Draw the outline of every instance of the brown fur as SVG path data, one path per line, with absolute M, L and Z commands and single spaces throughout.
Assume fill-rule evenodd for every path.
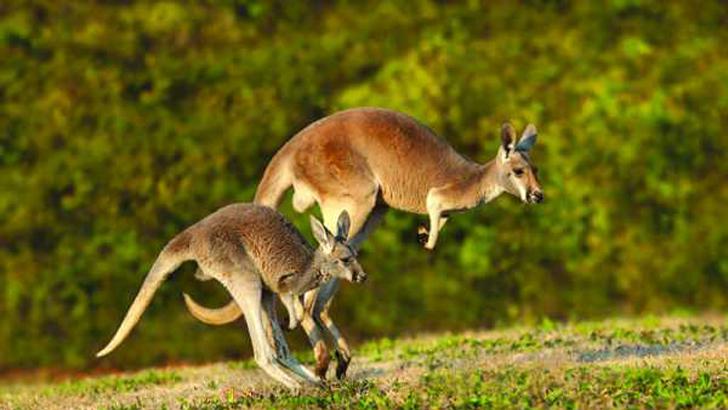
M 404 114 L 380 108 L 357 108 L 336 113 L 313 123 L 294 136 L 275 155 L 266 169 L 256 193 L 255 202 L 277 208 L 285 191 L 292 186 L 294 190 L 293 203 L 295 209 L 301 213 L 315 203 L 319 204 L 326 224 L 330 229 L 337 215 L 344 209 L 351 215 L 350 235 L 354 246 L 359 246 L 374 227 L 387 207 L 429 215 L 430 229 L 420 227 L 419 234 L 426 239 L 425 247 L 433 250 L 440 230 L 451 213 L 466 210 L 493 199 L 505 191 L 530 203 L 541 202 L 544 196 L 527 152 L 536 141 L 536 127 L 529 124 L 518 143 L 514 128 L 508 123 L 503 124 L 501 136 L 502 142 L 495 159 L 481 166 L 461 155 L 424 125 Z M 337 342 L 338 375 L 344 375 L 350 358 L 346 342 L 326 313 L 337 286 L 335 281 L 305 295 L 315 307 L 305 327 L 312 345 L 319 346 L 324 327 Z M 325 370 L 329 363 L 318 360 L 318 368 Z M 224 323 L 225 317 L 222 313 L 216 323 Z M 217 316 L 213 310 L 206 310 L 211 317 Z M 317 351 L 315 356 L 329 356 Z
M 481 167 L 462 156 L 425 126 L 404 114 L 377 108 L 362 108 L 339 112 L 314 123 L 297 134 L 276 155 L 266 171 L 255 201 L 264 201 L 270 191 L 271 169 L 280 172 L 284 166 L 286 176 L 305 183 L 319 202 L 331 196 L 355 199 L 375 194 L 380 188 L 382 198 L 386 204 L 392 207 L 426 215 L 426 197 L 430 188 L 478 174 Z M 411 169 L 417 172 L 405 172 Z

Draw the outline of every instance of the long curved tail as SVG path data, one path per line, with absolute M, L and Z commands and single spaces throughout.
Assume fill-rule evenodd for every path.
M 291 173 L 288 167 L 288 162 L 289 156 L 285 146 L 274 155 L 266 168 L 255 193 L 254 203 L 261 205 L 268 206 L 275 209 L 279 206 L 284 194 L 287 189 L 291 187 L 293 182 Z M 189 295 L 183 294 L 187 309 L 193 316 L 204 323 L 212 325 L 222 325 L 230 323 L 238 319 L 243 313 L 235 300 L 231 300 L 228 304 L 220 308 L 207 308 L 194 301 Z
M 107 355 L 122 343 L 139 320 L 141 316 L 150 303 L 156 291 L 169 275 L 181 265 L 185 260 L 187 246 L 183 245 L 183 249 L 176 249 L 174 239 L 160 254 L 147 275 L 138 293 L 121 324 L 110 342 L 101 350 L 95 356 L 100 357 Z
M 230 323 L 241 317 L 243 313 L 239 306 L 234 299 L 232 300 L 226 305 L 220 308 L 207 308 L 197 303 L 188 294 L 183 293 L 185 303 L 188 310 L 194 317 L 204 323 L 212 325 L 222 325 Z

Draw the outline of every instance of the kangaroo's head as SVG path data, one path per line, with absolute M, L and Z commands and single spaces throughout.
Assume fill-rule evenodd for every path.
M 528 203 L 541 203 L 545 198 L 538 177 L 537 169 L 530 160 L 528 153 L 535 143 L 537 138 L 537 130 L 533 124 L 529 124 L 524 131 L 520 139 L 516 143 L 516 131 L 510 123 L 506 122 L 502 125 L 501 134 L 501 144 L 496 161 L 498 169 L 498 179 L 502 189 Z
M 364 282 L 367 276 L 356 259 L 357 253 L 348 243 L 348 236 L 350 225 L 350 219 L 347 212 L 343 211 L 338 218 L 336 235 L 332 234 L 319 220 L 312 216 L 310 218 L 311 227 L 315 238 L 318 242 L 319 246 L 316 251 L 315 259 L 319 261 L 320 265 L 319 269 L 325 280 L 332 277 L 342 278 L 354 282 Z

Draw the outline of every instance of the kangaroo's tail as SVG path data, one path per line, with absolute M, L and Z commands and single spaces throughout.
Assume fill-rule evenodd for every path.
M 96 354 L 98 358 L 106 355 L 115 349 L 125 339 L 136 324 L 151 301 L 156 291 L 169 275 L 181 265 L 184 261 L 188 260 L 189 246 L 189 239 L 186 234 L 181 234 L 173 239 L 164 249 L 160 254 L 147 275 L 137 295 L 117 331 L 108 345 Z
M 254 203 L 276 209 L 280 204 L 286 190 L 292 186 L 292 173 L 289 167 L 291 155 L 288 148 L 284 145 L 273 157 L 266 168 L 255 194 Z M 242 316 L 243 312 L 233 299 L 226 305 L 220 308 L 207 308 L 194 301 L 189 295 L 184 294 L 184 301 L 189 312 L 197 319 L 207 324 L 214 325 L 222 325 L 230 323 Z
M 220 308 L 207 308 L 194 301 L 187 293 L 183 294 L 185 303 L 188 310 L 194 317 L 204 323 L 212 325 L 222 325 L 230 323 L 241 317 L 243 313 L 238 304 L 233 299 L 226 305 Z
M 285 192 L 293 184 L 292 174 L 289 168 L 289 157 L 285 145 L 279 152 L 275 154 L 266 168 L 257 189 L 253 203 L 268 206 L 275 209 L 279 206 Z

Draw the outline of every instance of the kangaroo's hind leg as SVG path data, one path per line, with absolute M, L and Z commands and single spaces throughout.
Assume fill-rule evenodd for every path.
M 271 345 L 275 346 L 277 350 L 277 356 L 279 363 L 295 374 L 303 379 L 307 382 L 320 385 L 322 380 L 305 367 L 291 354 L 279 323 L 276 316 L 275 307 L 275 295 L 268 290 L 263 290 L 263 311 L 264 323 Z
M 361 247 L 363 243 L 379 225 L 389 207 L 383 204 L 377 204 L 365 218 L 367 218 L 361 229 L 357 232 L 352 231 L 351 236 L 348 243 L 358 251 Z M 356 218 L 362 218 L 358 214 Z
M 262 302 L 263 286 L 261 280 L 253 275 L 247 275 L 243 272 L 236 272 L 217 275 L 218 279 L 229 291 L 243 312 L 250 335 L 256 362 L 269 376 L 290 388 L 299 388 L 301 384 L 285 372 L 285 368 L 278 362 L 275 347 L 271 345 L 267 336 L 264 324 L 264 317 Z

